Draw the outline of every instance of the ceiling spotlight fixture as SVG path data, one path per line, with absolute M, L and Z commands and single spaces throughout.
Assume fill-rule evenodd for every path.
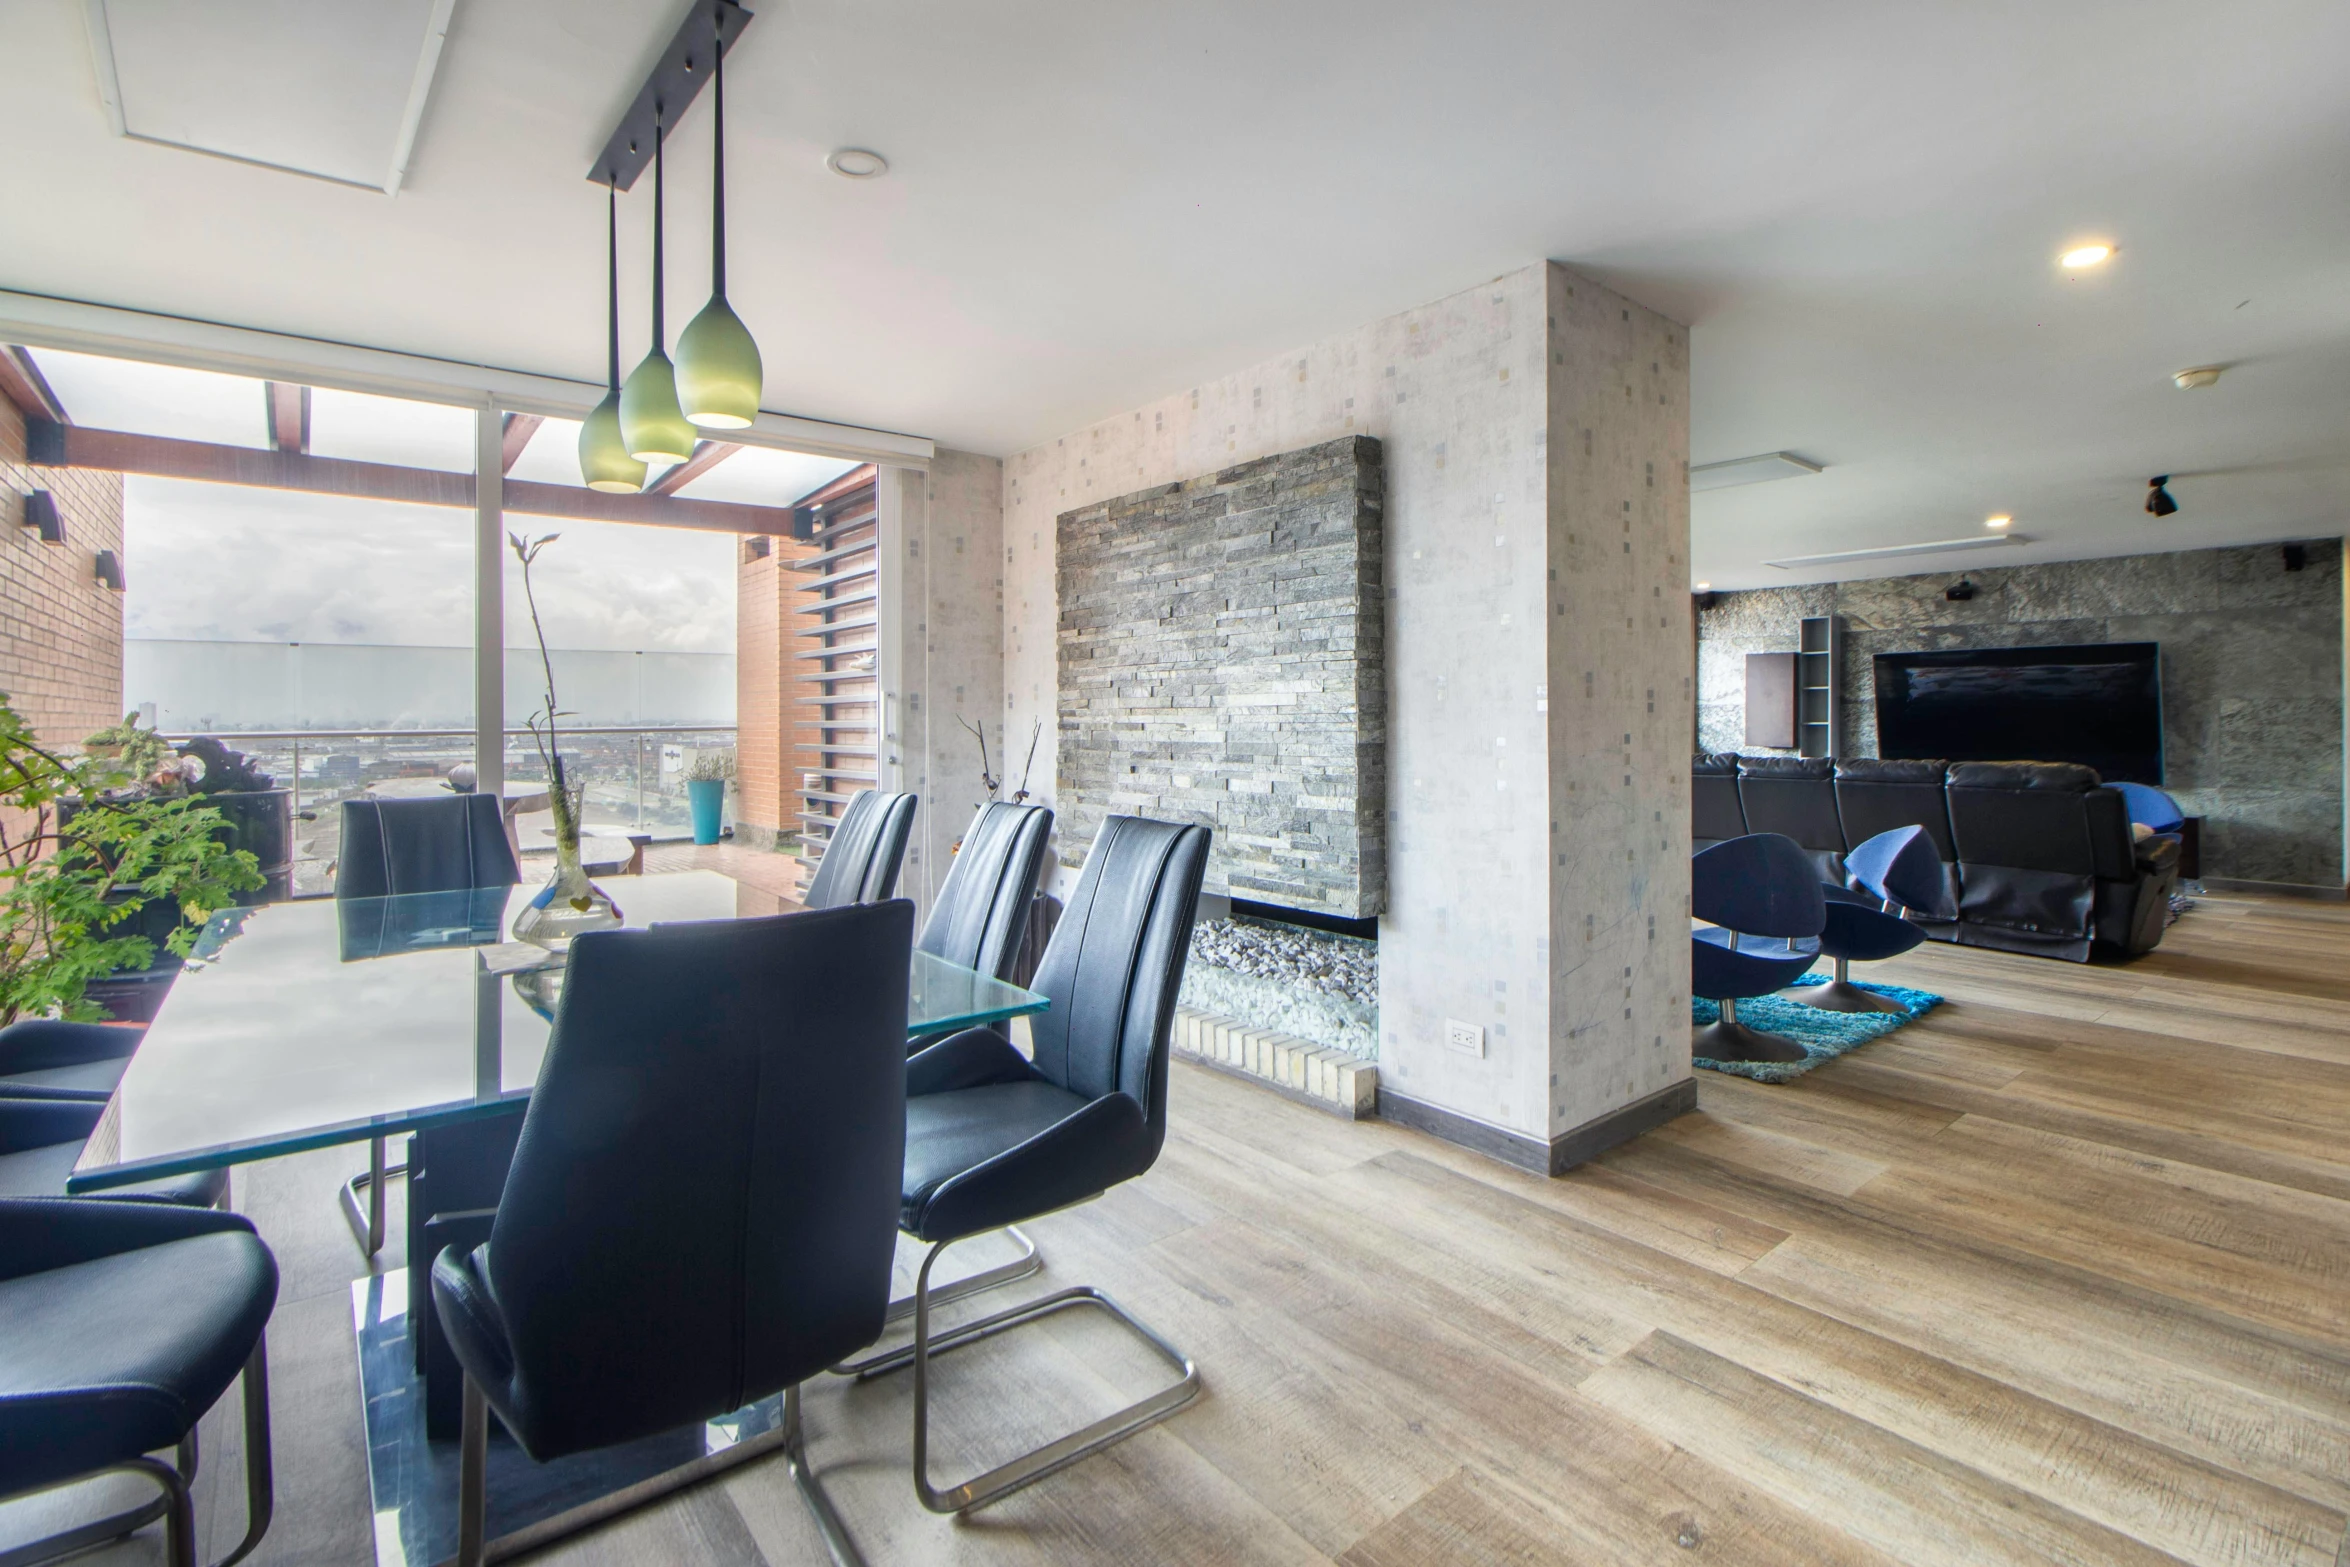
M 887 173 L 890 166 L 887 159 L 877 152 L 865 148 L 845 147 L 834 150 L 825 160 L 826 166 L 834 172 L 848 178 L 861 180 L 877 178 Z
M 2060 264 L 2067 269 L 2078 270 L 2100 265 L 2109 259 L 2115 251 L 2113 246 L 2103 243 L 2089 243 L 2066 250 L 2059 257 Z
M 2143 507 L 2147 513 L 2156 517 L 2166 517 L 2179 511 L 2178 505 L 2166 488 L 2169 475 L 2151 478 L 2148 482 L 2149 490 Z
M 643 463 L 677 464 L 689 457 L 697 440 L 694 426 L 682 415 L 677 396 L 674 367 L 665 350 L 663 242 L 664 156 L 666 129 L 660 103 L 655 104 L 655 128 L 651 343 L 647 354 L 623 385 L 619 411 L 622 434 L 630 455 Z
M 676 390 L 683 416 L 695 426 L 714 429 L 742 429 L 752 424 L 758 412 L 763 386 L 763 363 L 754 339 L 726 300 L 723 41 L 717 44 L 712 75 L 714 102 L 712 297 L 681 335 L 675 370 Z M 713 32 L 723 39 L 723 14 Z
M 2013 523 L 2012 516 L 2001 514 L 1987 517 L 1985 527 L 1995 530 L 2002 530 L 2011 527 Z
M 610 493 L 634 493 L 641 488 L 647 473 L 647 464 L 631 456 L 622 435 L 620 416 L 621 399 L 617 264 L 616 188 L 608 188 L 608 393 L 582 424 L 578 449 L 583 481 L 592 489 Z
M 2219 381 L 2223 372 L 2224 366 L 2202 366 L 2176 372 L 2172 378 L 2177 388 L 2181 390 L 2193 390 L 2211 387 Z

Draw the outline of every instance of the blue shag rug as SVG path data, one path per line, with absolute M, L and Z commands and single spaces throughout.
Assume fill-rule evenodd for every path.
M 1821 1064 L 1888 1033 L 1923 1015 L 1946 999 L 1938 994 L 1904 987 L 1855 981 L 1856 987 L 1896 1001 L 1906 1009 L 1901 1013 L 1846 1013 L 1823 1010 L 1773 996 L 1740 1001 L 1739 1020 L 1757 1030 L 1795 1040 L 1806 1050 L 1805 1059 L 1793 1062 L 1722 1062 L 1698 1056 L 1693 1065 L 1768 1083 L 1785 1083 Z M 1693 998 L 1693 1022 L 1700 1027 L 1719 1021 L 1719 1006 L 1713 1001 Z M 1831 976 L 1817 970 L 1794 982 L 1796 986 L 1825 984 Z

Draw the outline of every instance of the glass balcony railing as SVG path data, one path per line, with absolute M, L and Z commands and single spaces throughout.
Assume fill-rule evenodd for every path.
M 294 895 L 330 894 L 339 851 L 340 803 L 346 799 L 440 793 L 451 768 L 474 761 L 474 733 L 469 729 L 210 732 L 291 791 L 295 823 Z M 566 726 L 561 733 L 566 772 L 587 789 L 583 824 L 588 834 L 649 834 L 657 841 L 691 836 L 685 779 L 697 752 L 733 748 L 737 738 L 733 725 Z M 503 757 L 508 798 L 542 791 L 547 772 L 527 729 L 508 729 Z M 552 854 L 552 814 L 540 809 L 516 817 L 517 834 L 525 861 Z M 177 743 L 191 736 L 169 735 Z

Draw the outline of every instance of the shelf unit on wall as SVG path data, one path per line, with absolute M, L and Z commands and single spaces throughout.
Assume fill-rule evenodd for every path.
M 878 623 L 878 514 L 875 470 L 867 465 L 802 501 L 811 553 L 788 567 L 811 578 L 794 590 L 804 598 L 787 616 L 785 663 L 805 667 L 797 682 L 807 693 L 795 705 L 816 710 L 793 727 L 816 736 L 793 747 L 791 765 L 799 780 L 802 892 L 821 860 L 837 820 L 857 792 L 877 785 L 879 748 Z
M 1799 624 L 1799 647 L 1796 658 L 1797 751 L 1806 758 L 1834 758 L 1840 755 L 1841 663 L 1841 630 L 1838 616 L 1804 617 Z

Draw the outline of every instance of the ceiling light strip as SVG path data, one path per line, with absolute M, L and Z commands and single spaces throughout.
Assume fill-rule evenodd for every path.
M 1825 467 L 1784 450 L 1735 459 L 1692 466 L 1689 470 L 1689 482 L 1693 492 L 1819 474 Z
M 2028 542 L 2023 536 L 2011 534 L 1986 534 L 1957 539 L 1878 547 L 1767 560 L 1761 564 L 1784 570 L 1847 562 L 2012 546 Z

